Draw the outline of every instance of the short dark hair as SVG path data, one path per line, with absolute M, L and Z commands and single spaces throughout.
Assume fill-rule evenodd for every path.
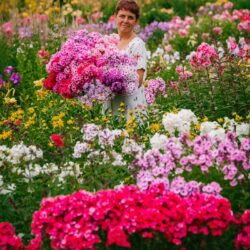
M 115 15 L 116 13 L 117 15 L 120 10 L 125 10 L 129 11 L 134 14 L 135 14 L 137 20 L 138 18 L 139 20 L 140 14 L 140 9 L 137 3 L 133 0 L 120 0 L 117 4 L 115 11 Z

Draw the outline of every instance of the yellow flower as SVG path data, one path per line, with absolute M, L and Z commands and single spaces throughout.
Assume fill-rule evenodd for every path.
M 22 109 L 18 109 L 17 111 L 13 112 L 10 113 L 10 120 L 13 121 L 18 120 L 22 120 L 24 112 Z
M 36 94 L 37 99 L 40 100 L 42 100 L 50 93 L 46 90 L 40 89 L 35 92 Z
M 219 118 L 217 119 L 218 123 L 223 123 L 224 121 L 224 119 L 223 118 Z
M 200 130 L 201 124 L 199 123 L 197 123 L 195 127 L 196 130 Z
M 160 124 L 158 123 L 154 123 L 150 125 L 150 130 L 153 134 L 154 133 L 160 130 Z
M 35 109 L 33 107 L 29 107 L 31 108 L 28 108 L 28 110 L 31 114 L 35 112 Z
M 68 125 L 70 125 L 74 124 L 74 121 L 71 119 L 70 118 L 67 122 Z
M 57 116 L 60 118 L 61 118 L 65 117 L 65 113 L 63 112 L 59 112 L 61 113 Z
M 204 122 L 208 121 L 208 117 L 206 115 L 202 120 L 202 122 Z
M 161 14 L 162 13 L 169 14 L 173 14 L 174 12 L 172 8 L 169 9 L 164 8 L 160 9 Z
M 35 124 L 35 120 L 36 114 L 34 114 L 30 117 L 29 118 L 28 120 L 24 125 L 25 128 L 29 128 L 31 126 Z
M 48 145 L 50 148 L 54 147 L 54 144 L 51 142 L 49 142 Z
M 222 5 L 228 1 L 226 0 L 217 0 L 215 3 L 215 4 L 220 6 L 221 5 Z
M 7 139 L 12 135 L 12 131 L 10 130 L 7 130 L 3 131 L 0 135 L 0 140 L 6 140 Z
M 45 113 L 49 110 L 47 108 L 43 108 L 40 110 L 44 113 Z
M 53 118 L 52 116 L 52 124 L 53 128 L 62 127 L 64 127 L 64 123 L 62 119 L 58 116 L 54 116 Z
M 42 87 L 43 86 L 43 82 L 44 78 L 42 78 L 33 82 L 36 87 Z
M 105 123 L 110 123 L 110 121 L 105 115 L 103 118 L 102 116 L 102 121 Z
M 13 98 L 5 97 L 4 100 L 4 104 L 8 105 L 12 105 L 16 104 L 17 101 L 16 100 L 13 96 Z
M 26 18 L 30 17 L 29 13 L 25 12 L 23 12 L 22 15 L 25 19 Z

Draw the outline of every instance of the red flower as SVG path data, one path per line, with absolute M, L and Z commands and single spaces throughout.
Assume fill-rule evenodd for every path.
M 56 73 L 52 71 L 49 75 L 48 78 L 43 81 L 44 87 L 49 90 L 53 90 L 52 89 L 56 83 Z
M 16 120 L 14 124 L 17 125 L 21 125 L 23 123 L 22 120 Z
M 48 52 L 43 49 L 38 51 L 38 55 L 40 58 L 49 57 L 50 55 Z
M 64 145 L 63 141 L 60 135 L 58 134 L 54 134 L 52 135 L 51 135 L 50 139 L 59 147 L 63 147 Z

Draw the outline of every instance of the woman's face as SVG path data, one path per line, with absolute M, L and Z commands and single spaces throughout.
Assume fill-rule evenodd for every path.
M 137 21 L 136 15 L 131 12 L 127 10 L 119 10 L 115 17 L 116 17 L 116 22 L 117 28 L 119 33 L 128 33 L 133 32 L 133 30 L 136 25 L 138 20 Z

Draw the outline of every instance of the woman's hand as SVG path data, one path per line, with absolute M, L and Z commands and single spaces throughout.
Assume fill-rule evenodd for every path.
M 138 69 L 137 72 L 139 76 L 139 83 L 138 88 L 140 88 L 142 86 L 144 73 L 146 71 L 143 69 Z

